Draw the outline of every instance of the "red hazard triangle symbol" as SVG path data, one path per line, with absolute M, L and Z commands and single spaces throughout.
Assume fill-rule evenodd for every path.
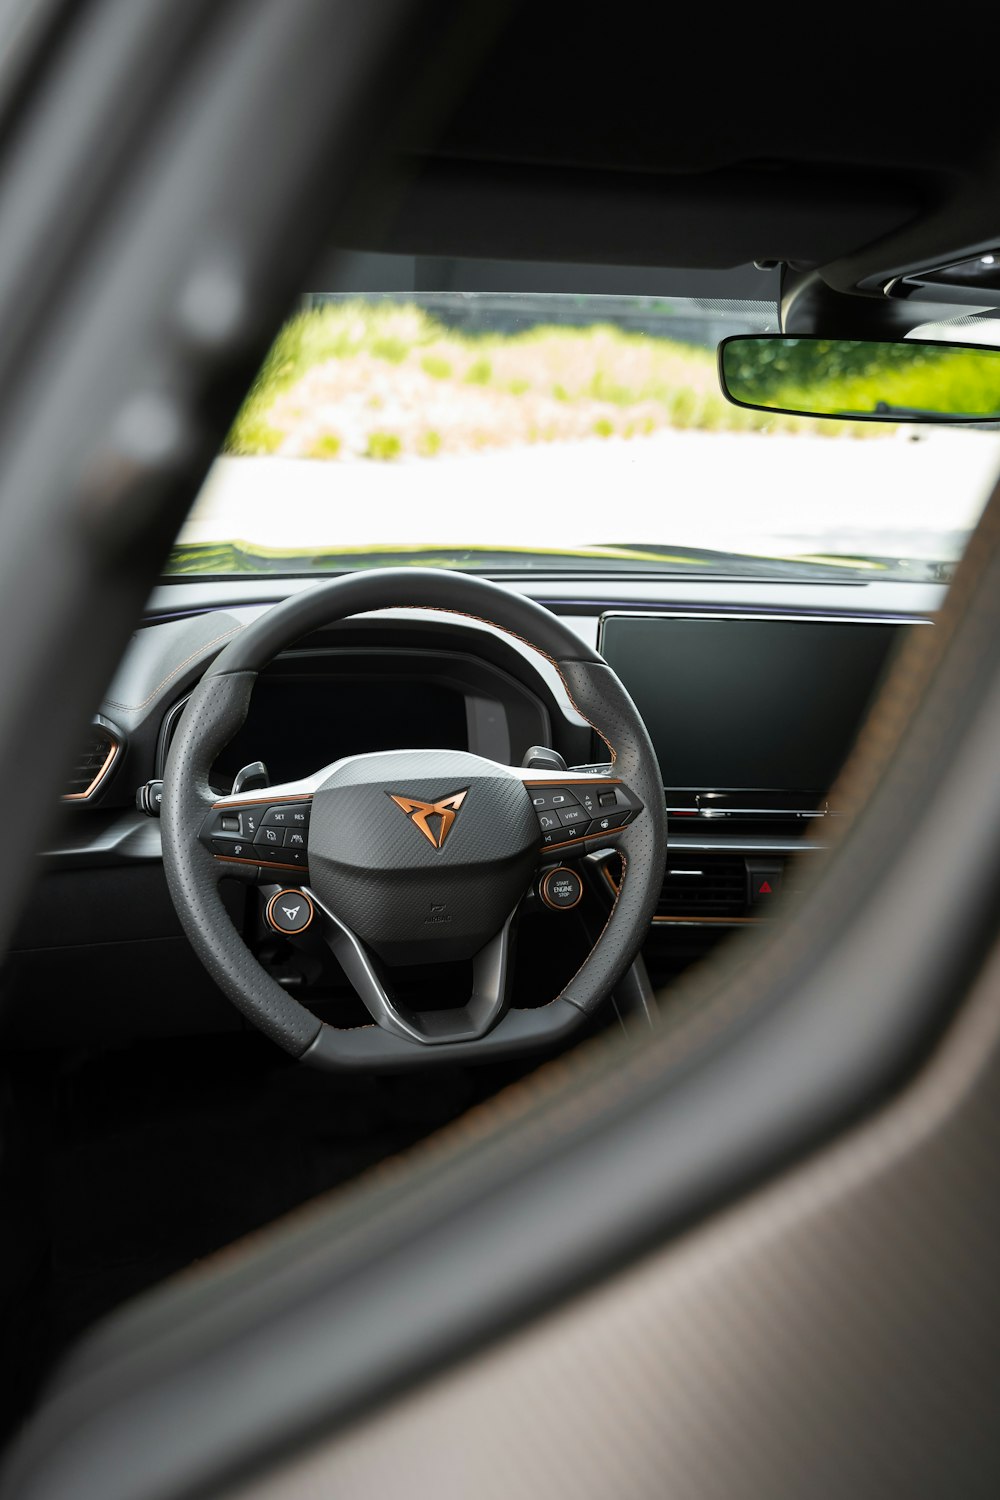
M 773 893 L 772 888 L 769 882 L 765 879 L 759 888 L 759 893 L 760 895 Z

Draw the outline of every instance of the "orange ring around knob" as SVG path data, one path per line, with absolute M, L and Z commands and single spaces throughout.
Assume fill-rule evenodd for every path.
M 296 888 L 282 888 L 269 899 L 265 911 L 266 920 L 273 930 L 280 935 L 287 937 L 297 937 L 309 929 L 315 917 L 315 908 L 309 897 L 303 890 Z M 309 919 L 302 927 L 290 931 L 279 926 L 272 916 L 272 909 L 276 901 L 286 896 L 295 896 L 304 900 L 309 909 Z

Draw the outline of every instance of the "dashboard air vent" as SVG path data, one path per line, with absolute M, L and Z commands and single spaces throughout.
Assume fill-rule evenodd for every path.
M 110 726 L 102 720 L 91 725 L 85 741 L 67 779 L 62 800 L 84 801 L 92 797 L 109 773 L 119 753 L 121 741 Z
M 688 851 L 674 847 L 669 851 L 669 861 L 653 921 L 690 923 L 700 921 L 724 926 L 747 920 L 765 920 L 772 915 L 770 892 L 766 898 L 762 890 L 751 902 L 751 887 L 757 890 L 754 877 L 771 878 L 773 895 L 783 908 L 786 899 L 797 894 L 807 882 L 808 867 L 815 853 L 785 851 L 769 856 L 767 850 L 758 848 L 753 855 L 727 851 Z M 613 891 L 617 891 L 620 878 L 620 864 L 614 859 L 604 866 L 604 877 Z M 761 863 L 769 868 L 761 872 Z
M 744 858 L 702 854 L 687 856 L 678 852 L 671 854 L 656 915 L 662 917 L 698 917 L 720 920 L 747 915 L 747 874 Z

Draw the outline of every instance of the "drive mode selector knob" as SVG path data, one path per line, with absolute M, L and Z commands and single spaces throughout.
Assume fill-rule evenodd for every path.
M 539 893 L 544 903 L 550 908 L 561 911 L 573 908 L 580 902 L 583 892 L 582 880 L 577 872 L 566 867 L 560 867 L 549 871 L 542 877 L 539 887 Z
M 315 913 L 313 905 L 309 898 L 301 889 L 282 889 L 272 896 L 266 906 L 266 919 L 273 930 L 284 935 L 297 935 L 305 931 L 312 923 Z

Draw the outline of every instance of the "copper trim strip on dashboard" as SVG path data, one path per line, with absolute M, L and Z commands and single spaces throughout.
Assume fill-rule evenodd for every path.
M 108 775 L 112 765 L 120 752 L 121 744 L 108 730 L 101 731 L 107 733 L 112 742 L 112 746 L 104 762 L 90 784 L 84 791 L 70 794 L 62 794 L 61 800 L 87 800 L 93 795 Z

